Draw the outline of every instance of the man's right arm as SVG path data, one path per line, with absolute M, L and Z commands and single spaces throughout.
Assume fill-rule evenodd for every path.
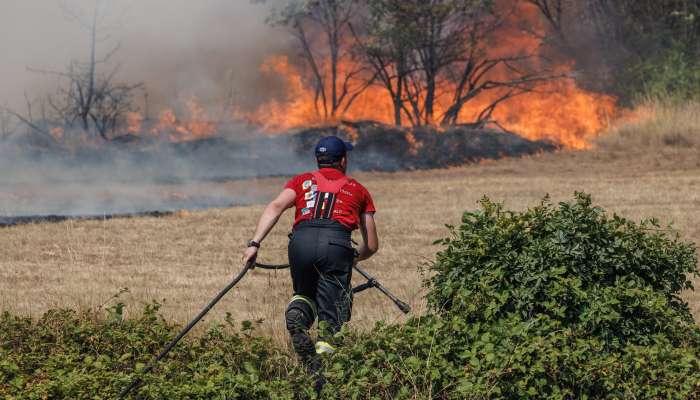
M 293 206 L 296 199 L 296 193 L 291 189 L 286 188 L 280 193 L 276 199 L 269 203 L 263 212 L 259 220 L 253 240 L 257 242 L 261 243 L 277 222 L 284 211 Z
M 260 244 L 277 222 L 284 211 L 293 206 L 296 198 L 296 194 L 294 190 L 287 188 L 280 193 L 278 197 L 268 204 L 261 216 L 257 225 L 256 231 L 252 240 Z M 254 247 L 248 247 L 245 251 L 243 257 L 243 262 L 254 261 L 257 255 L 258 248 Z
M 368 213 L 364 213 L 360 215 L 360 231 L 362 235 L 363 242 L 358 251 L 360 253 L 355 261 L 362 261 L 368 259 L 378 251 L 379 245 L 373 211 Z

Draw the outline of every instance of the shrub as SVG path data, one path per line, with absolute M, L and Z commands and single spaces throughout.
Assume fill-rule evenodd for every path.
M 69 310 L 55 310 L 47 313 L 38 321 L 14 317 L 5 312 L 0 319 L 0 399 L 93 399 L 114 398 L 130 381 L 177 332 L 177 328 L 157 315 L 158 305 L 146 306 L 142 318 L 127 320 L 121 320 L 121 306 L 111 308 L 108 319 L 96 321 L 91 313 L 78 314 Z M 309 397 L 310 385 L 286 354 L 277 349 L 269 339 L 251 336 L 250 326 L 246 324 L 240 328 L 214 326 L 200 336 L 193 336 L 180 343 L 154 371 L 144 377 L 144 385 L 138 392 L 138 399 L 291 399 Z
M 616 215 L 609 217 L 601 208 L 592 206 L 589 195 L 578 193 L 574 202 L 552 206 L 547 199 L 539 206 L 521 213 L 504 211 L 502 205 L 483 199 L 481 210 L 465 213 L 459 230 L 453 229 L 452 237 L 438 242 L 446 246 L 431 269 L 436 273 L 429 283 L 431 290 L 427 300 L 437 314 L 459 313 L 470 322 L 487 322 L 514 314 L 525 320 L 546 316 L 581 334 L 594 335 L 610 345 L 623 343 L 648 344 L 657 333 L 678 343 L 698 339 L 696 326 L 687 305 L 680 297 L 681 290 L 693 288 L 688 275 L 696 273 L 696 258 L 694 245 L 680 242 L 677 233 L 670 237 L 656 220 L 647 220 L 637 224 Z
M 438 253 L 428 284 L 431 313 L 401 326 L 380 326 L 335 357 L 329 373 L 335 383 L 331 390 L 342 398 L 436 398 L 453 399 L 476 398 L 548 398 L 700 398 L 700 333 L 685 303 L 679 297 L 680 291 L 691 286 L 687 275 L 696 273 L 696 250 L 653 220 L 635 223 L 592 206 L 590 196 L 577 193 L 575 201 L 554 206 L 546 198 L 539 206 L 523 212 L 505 211 L 502 206 L 483 198 L 480 210 L 465 213 L 460 228 L 451 227 L 452 236 L 438 242 L 446 247 Z
M 642 98 L 688 100 L 697 100 L 700 92 L 700 63 L 698 63 L 698 50 L 695 43 L 687 44 L 676 42 L 672 42 L 664 48 L 659 48 L 652 54 L 648 54 L 643 59 L 631 64 L 626 68 L 621 69 L 616 76 L 617 80 L 618 91 L 625 94 L 629 98 Z

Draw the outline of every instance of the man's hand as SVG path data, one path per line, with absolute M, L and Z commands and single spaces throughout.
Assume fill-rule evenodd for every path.
M 255 263 L 259 249 L 257 247 L 251 246 L 245 250 L 243 255 L 242 260 L 246 265 L 248 262 Z

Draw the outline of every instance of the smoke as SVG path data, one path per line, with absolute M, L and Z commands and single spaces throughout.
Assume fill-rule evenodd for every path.
M 288 174 L 312 167 L 311 157 L 299 157 L 284 139 L 269 140 L 262 135 L 253 141 L 246 126 L 228 126 L 220 128 L 228 139 L 217 138 L 199 143 L 113 143 L 90 146 L 24 146 L 27 136 L 22 133 L 0 143 L 0 216 L 41 215 L 94 215 L 225 206 L 260 202 L 274 195 L 267 186 L 239 180 L 249 177 Z M 290 47 L 287 35 L 266 25 L 265 19 L 276 0 L 253 4 L 250 0 L 212 0 L 196 1 L 174 0 L 102 0 L 97 57 L 101 58 L 116 48 L 108 63 L 99 66 L 102 74 L 117 70 L 115 81 L 132 84 L 143 81 L 147 95 L 134 100 L 142 111 L 155 115 L 163 107 L 179 107 L 184 99 L 194 98 L 213 115 L 226 101 L 242 108 L 255 107 L 275 94 L 275 89 L 259 71 L 259 67 L 270 54 L 285 54 Z M 0 52 L 4 61 L 0 64 L 0 106 L 26 113 L 26 99 L 41 99 L 54 92 L 59 84 L 57 76 L 28 70 L 64 71 L 72 61 L 87 61 L 90 50 L 90 38 L 80 19 L 89 20 L 97 0 L 0 0 Z
M 284 176 L 308 170 L 314 166 L 312 153 L 302 151 L 294 136 L 267 137 L 259 134 L 255 139 L 238 140 L 215 138 L 193 142 L 144 144 L 110 143 L 98 149 L 82 148 L 61 152 L 54 148 L 29 154 L 22 150 L 14 151 L 13 146 L 3 146 L 0 150 L 0 217 L 48 215 L 92 216 L 206 208 L 259 203 L 271 199 L 282 187 L 263 180 L 250 178 Z
M 99 26 L 102 40 L 98 42 L 98 56 L 103 56 L 119 44 L 119 49 L 111 59 L 111 64 L 102 66 L 105 72 L 119 67 L 118 80 L 129 83 L 144 82 L 147 86 L 150 108 L 157 109 L 185 96 L 196 96 L 206 104 L 221 104 L 223 96 L 230 96 L 233 87 L 235 100 L 245 103 L 259 103 L 266 95 L 266 86 L 257 69 L 267 55 L 284 53 L 289 46 L 287 35 L 265 24 L 265 18 L 275 1 L 254 5 L 248 0 L 212 0 L 196 1 L 174 0 L 105 0 Z M 86 60 L 89 54 L 89 35 L 70 14 L 77 14 L 90 18 L 96 0 L 29 0 L 17 1 L 3 0 L 0 15 L 0 52 L 4 61 L 0 64 L 0 104 L 21 110 L 24 106 L 24 92 L 34 99 L 52 92 L 57 84 L 54 76 L 38 74 L 28 71 L 27 67 L 48 70 L 64 70 L 71 60 Z
M 72 61 L 87 61 L 90 51 L 90 36 L 80 21 L 89 20 L 96 3 L 102 3 L 97 54 L 98 59 L 117 49 L 107 64 L 99 64 L 99 74 L 117 70 L 114 81 L 128 84 L 145 83 L 144 95 L 134 99 L 145 117 L 138 136 L 122 135 L 109 142 L 91 139 L 83 140 L 81 130 L 67 131 L 60 145 L 43 136 L 16 134 L 12 140 L 0 140 L 0 216 L 41 215 L 98 215 L 215 207 L 262 202 L 274 195 L 268 185 L 259 185 L 257 180 L 241 182 L 250 177 L 290 175 L 313 167 L 309 141 L 301 145 L 295 135 L 268 137 L 241 122 L 231 121 L 231 110 L 254 111 L 257 119 L 268 119 L 275 103 L 278 116 L 287 117 L 303 109 L 295 102 L 306 90 L 308 99 L 315 98 L 312 90 L 300 84 L 300 92 L 282 93 L 294 74 L 288 76 L 273 68 L 264 73 L 259 68 L 272 56 L 289 55 L 296 47 L 289 35 L 264 23 L 270 9 L 285 0 L 252 1 L 248 0 L 26 0 L 20 1 L 0 0 L 0 51 L 4 59 L 0 66 L 0 105 L 25 113 L 25 98 L 40 99 L 55 91 L 59 84 L 56 74 L 31 72 L 28 68 L 63 72 Z M 493 134 L 479 135 L 464 131 L 455 136 L 452 147 L 446 145 L 445 135 L 427 134 L 419 141 L 420 153 L 405 140 L 406 132 L 395 130 L 390 141 L 386 127 L 381 127 L 362 150 L 366 169 L 430 168 L 463 163 L 493 153 L 495 158 L 513 151 L 527 154 L 553 146 L 521 139 L 522 143 Z M 169 106 L 181 112 L 183 103 L 194 97 L 205 112 L 205 117 L 188 116 L 195 122 L 213 123 L 216 135 L 191 135 L 201 140 L 177 143 L 152 137 L 167 138 L 181 125 L 152 133 L 159 111 Z M 366 95 L 365 109 L 377 109 L 379 96 Z M 544 111 L 542 121 L 551 121 L 551 101 L 538 108 Z M 584 104 L 599 105 L 599 97 L 586 97 Z M 518 107 L 513 109 L 510 116 L 526 116 Z M 279 94 L 292 102 L 275 102 Z M 314 110 L 314 100 L 309 101 L 305 109 Z M 454 152 L 456 160 L 444 158 Z M 531 112 L 529 103 L 521 108 Z M 530 127 L 535 119 L 526 117 Z M 558 131 L 547 126 L 543 131 Z M 571 103 L 580 111 L 580 103 Z

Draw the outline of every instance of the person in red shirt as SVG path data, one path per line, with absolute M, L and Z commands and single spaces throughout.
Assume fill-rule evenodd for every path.
M 243 262 L 255 262 L 260 245 L 285 210 L 294 206 L 296 210 L 288 251 L 294 294 L 285 313 L 286 324 L 291 336 L 293 347 L 308 370 L 314 373 L 318 372 L 321 364 L 318 354 L 333 352 L 332 337 L 350 317 L 352 302 L 351 273 L 354 263 L 370 258 L 378 249 L 378 238 L 374 219 L 375 207 L 370 193 L 359 182 L 345 174 L 348 162 L 346 153 L 353 149 L 353 145 L 334 136 L 321 138 L 315 149 L 319 170 L 301 174 L 291 179 L 277 198 L 268 205 L 259 220 L 256 231 L 243 256 Z M 351 231 L 359 229 L 364 240 L 357 251 L 352 246 Z M 314 344 L 308 332 L 317 317 L 320 329 L 319 340 Z

